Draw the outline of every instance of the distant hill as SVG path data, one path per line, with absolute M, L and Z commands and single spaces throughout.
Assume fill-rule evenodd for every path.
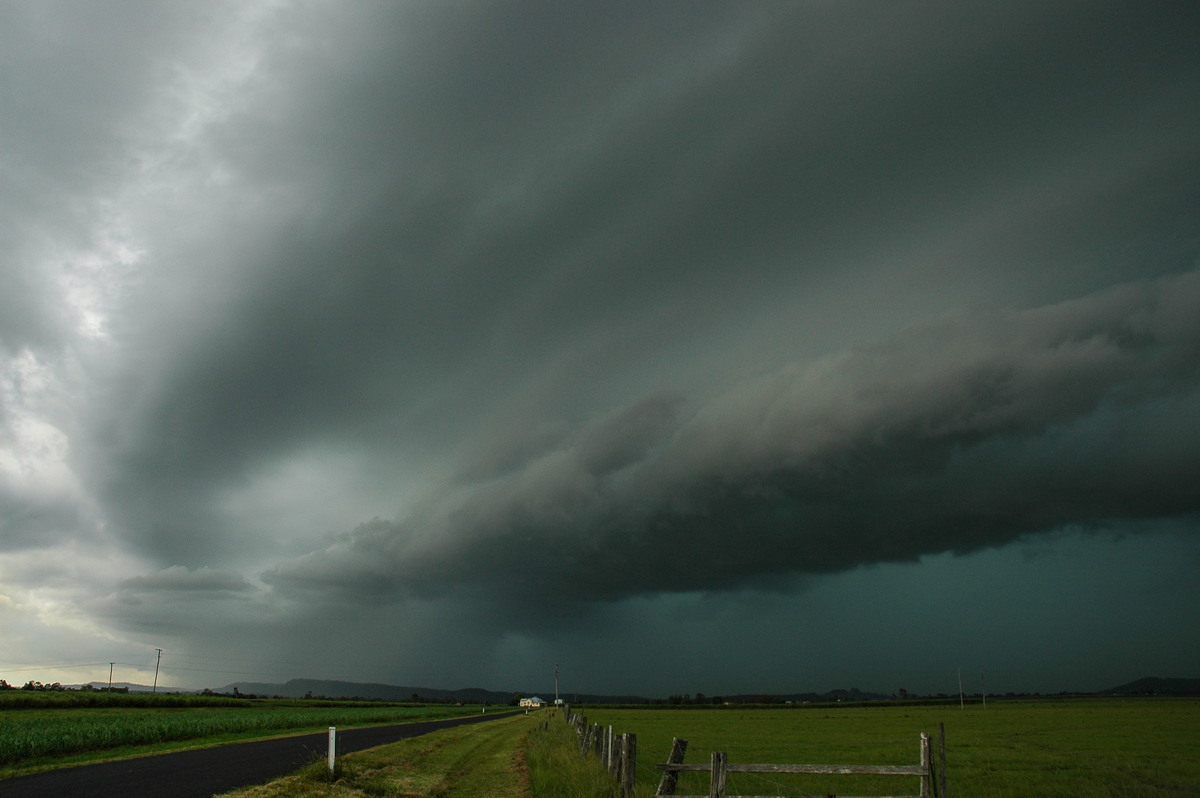
M 213 690 L 222 693 L 238 692 L 242 694 L 272 697 L 276 696 L 291 698 L 317 697 L 347 699 L 354 698 L 393 701 L 450 701 L 468 703 L 507 703 L 516 693 L 485 690 L 481 688 L 469 688 L 450 690 L 422 687 L 312 679 L 292 679 L 284 683 L 236 682 Z
M 213 690 L 219 693 L 232 693 L 236 690 L 239 694 L 269 697 L 302 698 L 306 697 L 395 701 L 413 701 L 506 704 L 518 696 L 539 696 L 548 701 L 553 701 L 553 690 L 543 692 L 531 691 L 497 691 L 480 688 L 444 689 L 424 687 L 311 679 L 292 679 L 284 683 L 236 682 Z M 649 699 L 631 696 L 601 696 L 576 694 L 562 695 L 565 700 L 592 703 L 649 703 Z
M 311 679 L 292 679 L 284 683 L 235 682 L 213 690 L 219 693 L 236 693 L 267 697 L 302 698 L 306 697 L 395 701 L 419 701 L 503 704 L 512 701 L 516 695 L 539 696 L 548 702 L 554 698 L 554 691 L 497 691 L 478 688 L 467 688 L 452 690 L 424 687 Z M 890 696 L 853 690 L 831 690 L 825 693 L 802 693 L 779 695 L 751 694 L 707 697 L 700 695 L 655 700 L 640 696 L 584 694 L 569 692 L 560 694 L 567 703 L 601 704 L 639 704 L 662 703 L 674 704 L 737 703 L 810 703 L 845 701 L 851 702 L 881 700 Z
M 1200 695 L 1200 679 L 1146 677 L 1101 692 L 1106 694 L 1145 695 Z
M 132 693 L 150 693 L 154 692 L 166 694 L 189 694 L 198 692 L 194 690 L 161 685 L 157 686 L 126 682 L 112 682 L 112 688 L 117 691 L 124 691 Z M 107 689 L 110 684 L 106 681 L 97 681 L 87 683 L 90 688 L 98 691 Z M 67 685 L 68 689 L 81 689 L 84 685 Z

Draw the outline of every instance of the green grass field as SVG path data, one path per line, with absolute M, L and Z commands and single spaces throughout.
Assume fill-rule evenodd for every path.
M 222 798 L 293 798 L 297 796 L 320 796 L 324 798 L 362 798 L 366 796 L 402 796 L 406 798 L 527 798 L 529 794 L 528 772 L 523 757 L 525 740 L 538 721 L 533 716 L 518 715 L 485 723 L 452 728 L 347 755 L 339 759 L 337 771 L 332 779 L 323 759 L 293 774 L 267 783 L 227 793 Z
M 731 762 L 822 764 L 917 764 L 920 731 L 936 732 L 939 721 L 946 726 L 949 797 L 956 798 L 1074 798 L 1084 796 L 1192 798 L 1200 794 L 1200 699 L 1137 699 L 995 700 L 986 706 L 820 705 L 787 708 L 649 709 L 574 707 L 591 722 L 638 734 L 638 797 L 651 796 L 660 776 L 654 764 L 664 760 L 675 735 L 690 740 L 686 762 L 705 763 L 713 750 L 727 751 Z M 491 723 L 450 730 L 344 757 L 340 779 L 332 784 L 323 779 L 323 763 L 266 787 L 236 793 L 247 798 L 290 795 L 527 796 L 538 798 L 614 798 L 614 786 L 593 763 L 577 756 L 573 733 L 560 715 L 548 710 Z M 30 735 L 42 720 L 57 722 L 56 735 L 72 726 L 113 730 L 181 726 L 182 732 L 129 733 L 134 737 L 175 733 L 219 735 L 195 738 L 195 743 L 222 741 L 232 735 L 261 736 L 268 726 L 280 731 L 290 728 L 424 719 L 435 713 L 477 711 L 472 708 L 369 705 L 311 706 L 303 702 L 249 702 L 195 706 L 165 702 L 161 706 L 0 710 L 0 746 Z M 785 776 L 730 774 L 730 795 L 914 795 L 918 788 L 916 777 Z M 706 775 L 684 774 L 679 793 L 708 794 Z M 148 748 L 127 743 L 125 748 L 106 748 L 101 755 L 144 753 Z M 40 763 L 65 761 L 57 755 L 42 753 Z
M 775 709 L 728 708 L 697 710 L 574 708 L 591 722 L 638 735 L 638 795 L 651 795 L 661 773 L 653 765 L 665 761 L 673 736 L 689 740 L 686 762 L 706 763 L 714 749 L 728 752 L 730 762 L 808 764 L 918 764 L 920 731 L 935 733 L 939 722 L 946 724 L 948 794 L 956 798 L 1027 798 L 1031 796 L 1097 796 L 1195 798 L 1200 791 L 1200 699 L 1127 699 L 992 701 L 985 709 L 978 706 L 810 706 Z M 729 793 L 749 795 L 810 794 L 869 795 L 918 793 L 916 777 L 800 776 L 762 776 L 755 774 L 730 774 Z M 707 794 L 707 775 L 683 774 L 679 793 Z
M 108 693 L 106 698 L 96 702 L 95 694 L 33 694 L 12 691 L 0 693 L 0 778 L 66 764 L 169 750 L 192 743 L 208 744 L 301 731 L 323 730 L 329 726 L 348 727 L 426 720 L 478 713 L 478 708 L 441 705 L 403 705 L 371 703 L 204 698 L 192 696 L 123 696 Z

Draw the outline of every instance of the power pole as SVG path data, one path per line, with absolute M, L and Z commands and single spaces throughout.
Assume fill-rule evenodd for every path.
M 560 701 L 559 696 L 559 666 L 560 665 L 556 664 L 555 679 L 555 706 L 557 707 Z
M 154 684 L 152 689 L 152 693 L 156 693 L 158 676 L 159 672 L 159 666 L 161 659 L 162 649 L 158 648 L 160 649 L 156 649 L 157 653 L 156 668 L 154 680 Z
M 110 662 L 110 673 L 108 683 L 108 692 L 112 693 L 112 677 L 114 662 Z

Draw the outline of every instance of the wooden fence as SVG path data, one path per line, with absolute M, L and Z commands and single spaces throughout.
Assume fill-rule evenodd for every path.
M 612 726 L 604 727 L 595 724 L 589 725 L 586 716 L 571 713 L 567 707 L 566 714 L 567 721 L 576 729 L 579 740 L 580 754 L 583 756 L 594 755 L 605 767 L 621 788 L 624 795 L 629 796 L 633 794 L 636 781 L 636 735 L 627 733 L 615 734 Z
M 673 796 L 677 798 L 755 798 L 751 796 L 730 796 L 727 792 L 727 775 L 732 773 L 840 775 L 874 775 L 920 777 L 919 798 L 934 798 L 946 798 L 944 726 L 939 723 L 939 754 L 937 763 L 934 762 L 931 739 L 927 733 L 920 733 L 920 763 L 912 766 L 878 765 L 744 764 L 730 764 L 725 752 L 713 752 L 709 764 L 684 764 L 683 760 L 687 747 L 687 740 L 674 738 L 667 762 L 656 766 L 663 771 L 655 796 Z M 710 787 L 707 796 L 681 796 L 676 793 L 679 772 L 710 772 Z M 889 796 L 875 798 L 917 798 L 917 796 Z M 818 796 L 793 796 L 790 798 L 821 798 Z

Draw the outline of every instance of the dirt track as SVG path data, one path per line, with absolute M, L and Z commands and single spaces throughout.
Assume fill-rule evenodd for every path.
M 284 775 L 324 755 L 327 749 L 327 730 L 314 734 L 234 744 L 75 767 L 4 780 L 0 780 L 0 798 L 128 798 L 132 796 L 154 796 L 158 798 L 209 798 L 215 794 L 266 781 Z M 513 714 L 497 712 L 444 720 L 338 731 L 338 754 L 345 754 L 454 726 L 491 720 Z

